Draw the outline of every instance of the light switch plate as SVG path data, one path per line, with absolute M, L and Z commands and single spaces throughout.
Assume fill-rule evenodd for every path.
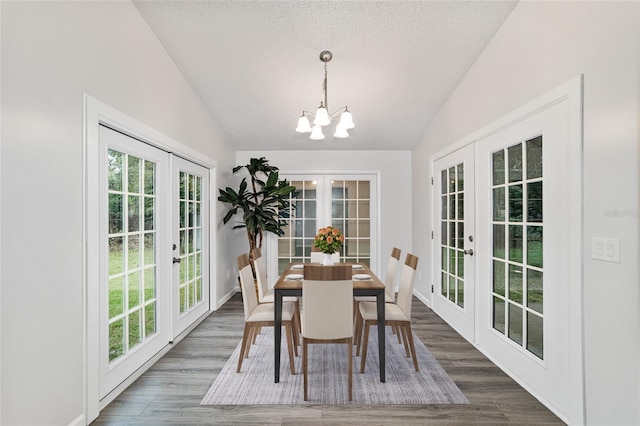
M 620 243 L 619 239 L 608 238 L 592 237 L 592 258 L 598 260 L 619 263 L 620 261 Z

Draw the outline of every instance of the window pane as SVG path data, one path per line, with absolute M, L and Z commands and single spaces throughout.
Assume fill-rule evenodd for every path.
M 493 185 L 500 185 L 505 183 L 505 171 L 504 154 L 503 150 L 493 153 L 492 158 L 493 181 Z
M 527 156 L 527 178 L 530 179 L 542 177 L 543 172 L 542 141 L 542 136 L 539 136 L 526 142 Z
M 523 242 L 522 229 L 523 227 L 519 225 L 509 225 L 509 242 L 508 240 L 509 247 L 509 260 L 516 262 L 522 262 L 523 258 L 522 257 Z
M 124 335 L 124 318 L 119 320 L 115 321 L 109 325 L 109 360 L 110 362 L 118 358 L 123 355 L 125 350 Z
M 464 164 L 462 163 L 457 165 L 457 183 L 458 187 L 457 189 L 459 192 L 464 191 Z
M 509 299 L 513 301 L 518 303 L 522 303 L 523 299 L 523 272 L 522 267 L 517 265 L 509 264 Z
M 501 261 L 495 260 L 493 262 L 493 292 L 494 292 L 500 295 L 505 296 L 505 263 Z
M 493 224 L 493 256 L 495 257 L 505 259 L 505 225 L 497 225 Z
M 123 179 L 123 153 L 109 149 L 108 152 L 108 176 L 109 190 L 116 191 L 122 191 L 123 187 L 122 183 Z
M 516 182 L 522 180 L 522 144 L 518 144 L 508 148 L 508 154 L 509 176 L 509 182 Z
M 134 308 L 140 304 L 141 282 L 141 276 L 140 272 L 134 272 L 129 274 L 127 278 L 128 290 L 128 308 L 130 309 Z
M 455 167 L 450 167 L 449 170 L 449 186 L 448 184 L 449 193 L 452 193 L 456 191 L 455 184 L 455 175 L 456 177 L 455 171 Z
M 503 187 L 493 188 L 493 221 L 505 221 L 505 188 Z
M 493 297 L 493 328 L 497 330 L 502 333 L 505 333 L 505 301 L 497 297 Z
M 508 335 L 510 339 L 521 345 L 522 345 L 523 341 L 523 309 L 511 303 L 509 303 L 509 330 Z
M 129 192 L 134 193 L 140 193 L 140 176 L 142 163 L 141 159 L 132 156 L 128 156 L 128 188 Z
M 448 217 L 448 206 L 447 197 L 446 195 L 441 197 L 441 219 L 447 219 Z
M 445 272 L 441 272 L 441 294 L 443 297 L 447 297 L 448 285 L 448 276 Z M 443 257 L 444 260 L 447 257 Z
M 523 218 L 523 198 L 522 185 L 513 185 L 509 187 L 509 220 L 515 222 L 521 222 Z
M 134 269 L 140 267 L 141 263 L 140 240 L 140 235 L 131 235 L 127 238 L 128 242 L 127 256 L 128 258 L 128 269 Z
M 464 308 L 464 284 L 463 280 L 459 279 L 457 281 L 457 305 L 463 308 Z
M 539 358 L 543 360 L 543 319 L 540 317 L 528 311 L 527 316 L 527 349 Z
M 370 197 L 370 182 L 368 181 L 359 181 L 358 184 L 358 198 L 363 199 L 369 199 Z
M 543 313 L 543 272 L 527 268 L 527 306 L 532 309 L 541 314 Z
M 527 264 L 533 266 L 542 268 L 543 264 L 543 226 L 527 226 Z
M 141 196 L 128 196 L 128 232 L 136 232 L 141 229 L 140 224 L 140 210 Z
M 109 240 L 109 252 L 108 256 L 109 268 L 109 276 L 122 273 L 124 272 L 124 258 L 123 241 L 123 237 L 110 237 Z
M 122 194 L 118 194 L 110 193 L 108 197 L 109 199 L 109 233 L 122 233 L 124 230 L 124 223 L 123 198 Z
M 144 301 L 148 301 L 156 297 L 155 274 L 155 267 L 151 267 L 144 270 Z
M 155 163 L 149 161 L 145 161 L 144 164 L 145 169 L 144 172 L 144 193 L 152 196 L 155 192 Z
M 457 219 L 460 220 L 464 220 L 464 193 L 458 193 L 457 196 Z
M 122 314 L 124 311 L 124 277 L 120 276 L 109 280 L 109 296 L 108 300 L 109 308 L 109 319 L 111 319 L 118 315 Z
M 543 218 L 543 200 L 542 198 L 543 194 L 542 192 L 543 184 L 541 181 L 527 184 L 527 221 L 532 222 L 542 222 Z
M 448 180 L 447 176 L 448 174 L 447 170 L 442 170 L 441 173 L 441 194 L 445 194 L 447 193 L 448 183 L 447 185 Z

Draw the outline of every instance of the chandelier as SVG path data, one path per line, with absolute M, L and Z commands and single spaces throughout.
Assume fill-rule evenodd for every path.
M 331 114 L 328 113 L 327 88 L 327 64 L 332 58 L 332 53 L 329 51 L 321 51 L 319 58 L 324 64 L 324 80 L 323 84 L 324 102 L 321 101 L 319 106 L 315 113 L 303 110 L 302 114 L 298 120 L 298 124 L 296 131 L 300 133 L 310 133 L 310 139 L 315 140 L 323 140 L 325 137 L 321 128 L 331 123 L 331 121 L 339 116 L 340 118 L 333 135 L 336 138 L 345 138 L 349 136 L 347 130 L 355 128 L 350 111 L 347 106 L 341 108 Z M 309 115 L 315 117 L 313 121 L 313 129 L 308 117 Z

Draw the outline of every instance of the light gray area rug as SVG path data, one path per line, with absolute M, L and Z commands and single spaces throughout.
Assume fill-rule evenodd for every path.
M 353 373 L 353 400 L 348 402 L 347 389 L 347 349 L 345 344 L 309 344 L 309 401 L 303 401 L 303 382 L 301 346 L 298 357 L 294 357 L 296 375 L 290 375 L 288 355 L 283 332 L 280 383 L 274 383 L 273 327 L 264 329 L 251 348 L 249 358 L 244 359 L 241 373 L 236 373 L 240 343 L 203 399 L 200 405 L 235 405 L 282 404 L 289 405 L 320 404 L 389 405 L 396 404 L 413 405 L 436 404 L 469 404 L 467 399 L 420 340 L 413 333 L 420 371 L 416 373 L 411 357 L 407 358 L 403 345 L 398 343 L 397 337 L 386 326 L 386 383 L 380 383 L 377 344 L 377 330 L 371 329 L 365 373 L 359 374 L 361 357 L 354 354 Z

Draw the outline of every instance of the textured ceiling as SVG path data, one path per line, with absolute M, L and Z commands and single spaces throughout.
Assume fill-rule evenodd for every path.
M 298 150 L 303 149 L 410 150 L 422 137 L 430 121 L 513 9 L 516 3 L 511 1 L 330 1 L 134 1 L 135 5 L 193 87 L 203 100 L 237 150 Z M 328 65 L 328 100 L 330 113 L 347 104 L 356 125 L 347 139 L 333 139 L 333 123 L 325 132 L 325 141 L 310 141 L 308 135 L 294 132 L 301 110 L 315 111 L 323 97 L 322 86 L 324 71 L 319 55 L 322 50 L 331 50 L 334 58 Z

